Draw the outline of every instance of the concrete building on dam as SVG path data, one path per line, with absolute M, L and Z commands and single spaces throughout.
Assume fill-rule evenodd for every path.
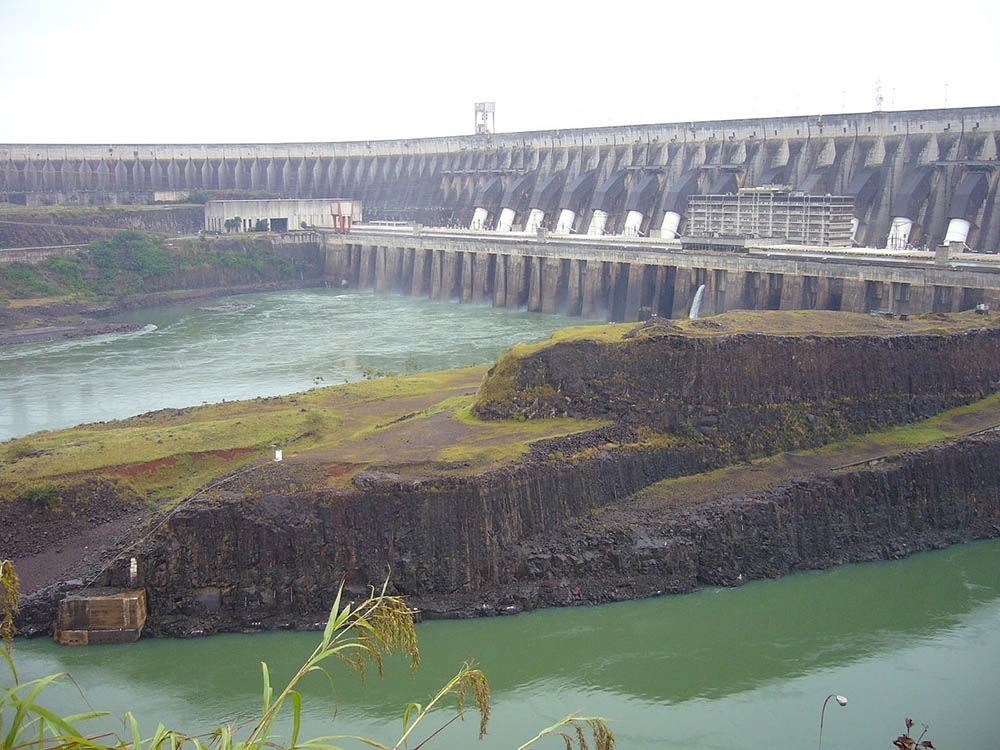
M 351 237 L 323 236 L 331 281 L 386 289 L 628 320 L 654 313 L 675 316 L 686 311 L 698 289 L 704 287 L 704 311 L 806 307 L 903 312 L 947 311 L 1000 303 L 993 260 L 1000 250 L 1000 199 L 997 192 L 1000 106 L 663 124 L 501 134 L 484 131 L 469 136 L 343 143 L 160 145 L 0 145 L 0 198 L 27 203 L 120 203 L 149 201 L 156 191 L 212 191 L 290 199 L 342 198 L 363 205 L 368 228 L 356 227 Z M 851 248 L 879 249 L 870 257 Z

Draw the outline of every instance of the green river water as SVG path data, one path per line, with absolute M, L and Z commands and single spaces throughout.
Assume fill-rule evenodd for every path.
M 937 749 L 1000 747 L 1000 540 L 955 547 L 894 562 L 850 566 L 725 589 L 606 606 L 549 610 L 509 617 L 419 624 L 422 667 L 411 680 L 402 661 L 390 661 L 385 680 L 372 677 L 363 685 L 348 671 L 334 671 L 334 695 L 323 679 L 306 683 L 303 735 L 362 734 L 388 743 L 397 736 L 407 702 L 424 702 L 467 660 L 474 660 L 490 679 L 494 710 L 487 739 L 475 741 L 478 718 L 471 715 L 430 742 L 428 748 L 515 748 L 542 728 L 573 712 L 607 717 L 622 748 L 815 748 L 823 699 L 832 692 L 849 697 L 845 708 L 831 701 L 826 710 L 822 748 L 890 749 L 907 716 L 930 725 L 929 737 Z M 214 311 L 174 308 L 137 313 L 132 318 L 152 325 L 138 334 L 0 348 L 0 439 L 87 421 L 110 419 L 159 408 L 288 392 L 360 378 L 366 369 L 403 371 L 488 363 L 515 341 L 531 341 L 576 320 L 406 298 L 308 290 L 227 300 L 254 305 L 244 310 Z M 218 636 L 190 641 L 148 640 L 122 647 L 59 648 L 48 640 L 16 641 L 14 655 L 22 680 L 65 670 L 75 681 L 45 691 L 42 703 L 64 712 L 106 708 L 118 719 L 102 719 L 92 728 L 123 732 L 120 716 L 133 709 L 146 737 L 158 722 L 195 735 L 225 723 L 245 726 L 260 703 L 261 661 L 268 662 L 274 684 L 288 678 L 318 641 L 317 633 L 281 633 Z M 538 747 L 562 748 L 561 740 L 549 739 Z M 0 688 L 11 683 L 7 671 L 0 671 Z

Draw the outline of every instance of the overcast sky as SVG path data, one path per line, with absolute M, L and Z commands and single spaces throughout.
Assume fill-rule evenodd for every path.
M 1000 33 L 1000 0 L 964 0 L 960 3 L 865 0 L 741 0 L 636 2 L 519 0 L 502 1 L 254 0 L 0 0 L 0 143 L 227 143 L 368 140 L 469 134 L 475 131 L 475 102 L 494 101 L 497 132 L 874 111 L 880 85 L 883 110 L 1000 105 L 997 50 Z

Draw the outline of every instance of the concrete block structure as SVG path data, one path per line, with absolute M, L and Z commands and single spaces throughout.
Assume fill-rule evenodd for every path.
M 851 246 L 853 239 L 853 200 L 848 196 L 816 196 L 769 188 L 740 189 L 736 195 L 718 195 L 690 196 L 688 203 L 688 222 L 687 237 L 720 237 L 768 239 L 778 243 L 818 246 Z
M 264 231 L 286 232 L 292 230 L 310 228 L 345 229 L 345 222 L 341 219 L 350 218 L 349 224 L 362 219 L 362 208 L 359 202 L 335 199 L 288 199 L 266 200 L 255 199 L 251 200 L 218 200 L 208 201 L 205 206 L 205 230 L 212 232 L 235 232 Z

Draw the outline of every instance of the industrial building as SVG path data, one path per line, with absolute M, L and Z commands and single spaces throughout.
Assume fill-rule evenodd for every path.
M 852 245 L 854 204 L 851 196 L 813 195 L 793 193 L 787 189 L 765 187 L 761 188 L 740 189 L 736 194 L 689 196 L 687 234 L 693 237 L 718 237 L 768 239 L 783 243 L 818 246 L 848 246 Z
M 205 204 L 205 230 L 218 233 L 262 231 L 285 232 L 298 229 L 320 228 L 349 231 L 352 224 L 362 220 L 361 202 L 356 201 L 324 198 L 315 199 L 213 200 Z

